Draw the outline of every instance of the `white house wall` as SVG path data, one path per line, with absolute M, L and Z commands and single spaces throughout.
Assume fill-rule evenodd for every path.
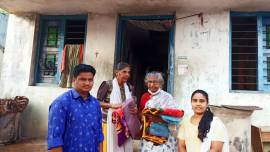
M 10 17 L 8 25 L 6 49 L 3 59 L 3 67 L 0 82 L 0 98 L 12 98 L 17 95 L 23 95 L 29 97 L 29 105 L 23 113 L 21 120 L 21 133 L 23 137 L 44 137 L 47 133 L 47 121 L 49 105 L 55 98 L 67 90 L 68 89 L 63 89 L 53 85 L 46 85 L 28 86 L 29 78 L 31 74 L 30 70 L 32 65 L 31 62 L 34 40 L 34 33 L 37 15 L 28 14 L 26 15 L 10 15 Z M 84 61 L 86 63 L 94 65 L 97 69 L 97 74 L 95 78 L 95 86 L 92 94 L 95 95 L 95 93 L 102 80 L 112 79 L 112 72 L 114 56 L 114 51 L 116 24 L 116 16 L 110 16 L 89 14 L 87 31 L 86 46 Z M 99 53 L 96 58 L 95 52 L 98 51 Z
M 92 92 L 95 95 L 99 86 L 100 85 L 102 81 L 112 79 L 113 73 L 114 54 L 115 48 L 116 29 L 117 21 L 117 15 L 107 15 L 93 14 L 89 14 L 88 19 L 86 45 L 86 49 L 84 58 L 84 62 L 92 65 L 96 68 L 97 72 L 95 78 L 95 83 Z
M 3 90 L 1 89 L 1 96 L 9 97 L 10 95 L 17 94 L 21 94 L 24 89 L 20 88 L 27 86 L 29 78 L 29 67 L 31 62 L 33 43 L 35 24 L 36 15 L 29 14 L 21 15 L 17 15 L 10 14 L 7 31 L 6 44 L 5 49 L 5 53 L 3 57 L 3 65 L 1 76 L 1 88 L 4 88 Z
M 203 89 L 209 92 L 210 100 L 210 104 L 252 105 L 261 106 L 263 110 L 255 112 L 252 117 L 252 123 L 261 126 L 270 126 L 268 119 L 270 115 L 270 107 L 269 103 L 270 95 L 266 93 L 254 92 L 244 92 L 238 93 L 234 92 L 230 92 L 229 85 L 230 76 L 229 45 L 229 11 L 214 13 L 203 13 L 204 21 L 202 27 L 200 20 L 197 16 L 176 21 L 175 42 L 175 53 L 176 63 L 175 68 L 176 70 L 178 62 L 177 58 L 183 56 L 187 57 L 188 67 L 188 73 L 182 75 L 178 75 L 175 69 L 174 93 L 176 101 L 182 103 L 189 103 L 191 93 L 196 89 Z M 34 47 L 35 31 L 38 16 L 33 14 L 27 14 L 25 15 L 10 15 L 9 19 L 6 42 L 6 49 L 3 58 L 3 66 L 0 79 L 0 98 L 7 98 L 22 95 L 29 97 L 30 101 L 29 105 L 22 115 L 22 132 L 22 136 L 29 137 L 35 137 L 46 136 L 47 132 L 47 121 L 48 109 L 51 101 L 66 90 L 55 86 L 46 86 L 42 85 L 34 86 L 29 86 L 32 65 L 31 60 L 35 51 Z M 88 17 L 87 34 L 84 58 L 84 63 L 90 64 L 95 66 L 97 70 L 94 87 L 91 93 L 95 96 L 100 83 L 104 80 L 112 79 L 113 69 L 117 21 L 117 15 L 103 15 L 90 13 Z M 193 13 L 177 13 L 176 17 L 182 17 Z
M 270 117 L 270 106 L 269 104 L 270 94 L 266 93 L 250 91 L 236 92 L 230 91 L 230 53 L 229 38 L 230 32 L 229 30 L 230 24 L 229 20 L 230 14 L 228 10 L 223 12 L 211 13 L 210 14 L 204 13 L 203 18 L 203 25 L 201 25 L 201 20 L 196 16 L 176 21 L 175 44 L 175 53 L 176 63 L 175 67 L 174 94 L 177 101 L 180 101 L 182 106 L 185 107 L 190 103 L 190 96 L 193 91 L 197 89 L 202 89 L 209 92 L 210 104 L 217 105 L 225 104 L 228 105 L 241 105 L 248 106 L 250 105 L 262 107 L 263 110 L 254 112 L 252 116 L 252 124 L 260 126 L 270 126 L 270 122 L 268 118 Z M 177 75 L 177 64 L 180 62 L 178 57 L 187 57 L 188 71 L 185 75 Z M 189 13 L 176 13 L 177 18 L 189 15 Z
M 37 15 L 31 14 L 20 15 L 16 15 L 10 14 L 9 19 L 7 33 L 5 53 L 3 59 L 3 66 L 1 74 L 1 79 L 0 83 L 1 89 L 0 94 L 0 98 L 14 98 L 14 96 L 21 95 L 25 96 L 29 98 L 29 104 L 27 108 L 24 112 L 22 116 L 21 122 L 22 136 L 27 136 L 34 137 L 45 136 L 47 129 L 47 114 L 48 108 L 50 101 L 57 95 L 65 90 L 54 87 L 32 86 L 28 86 L 30 74 L 32 53 L 33 50 L 34 34 Z
M 2 11 L 0 7 L 0 74 L 1 76 L 1 71 L 2 61 L 5 45 L 6 33 L 7 27 L 8 15 L 5 11 L 4 13 L 3 10 Z
M 2 62 L 3 56 L 3 52 L 0 48 L 0 76 L 1 74 Z

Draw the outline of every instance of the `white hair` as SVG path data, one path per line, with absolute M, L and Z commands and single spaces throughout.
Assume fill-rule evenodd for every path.
M 162 88 L 164 84 L 164 80 L 161 72 L 155 71 L 151 71 L 153 72 L 148 72 L 145 77 L 145 81 L 144 79 L 145 83 L 146 84 L 147 84 L 148 78 L 151 77 L 156 77 L 157 78 L 160 85 L 161 85 L 161 89 Z

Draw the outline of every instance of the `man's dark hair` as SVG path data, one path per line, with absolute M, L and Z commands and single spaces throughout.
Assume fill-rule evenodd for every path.
M 90 65 L 84 64 L 78 64 L 80 65 L 76 65 L 74 68 L 73 73 L 73 77 L 76 78 L 80 73 L 85 72 L 90 72 L 94 75 L 92 76 L 95 76 L 96 71 L 94 67 Z

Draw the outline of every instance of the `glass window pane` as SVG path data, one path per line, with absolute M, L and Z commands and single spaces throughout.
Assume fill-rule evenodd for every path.
M 46 54 L 45 57 L 44 61 L 45 61 L 44 65 L 43 74 L 45 76 L 55 76 L 57 68 L 55 67 L 57 67 L 56 62 L 56 56 L 58 55 L 54 54 Z
M 56 26 L 49 26 L 48 29 L 47 42 L 47 46 L 52 47 L 57 47 L 58 33 L 58 27 Z

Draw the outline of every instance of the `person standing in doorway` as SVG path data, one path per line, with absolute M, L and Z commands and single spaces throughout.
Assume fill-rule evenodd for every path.
M 227 131 L 225 126 L 221 120 L 217 117 L 215 117 L 208 106 L 209 102 L 208 95 L 205 91 L 201 90 L 197 90 L 192 93 L 191 98 L 192 109 L 194 113 L 191 117 L 186 117 L 182 122 L 178 134 L 178 139 L 179 139 L 178 143 L 179 149 L 178 147 L 179 152 L 229 152 L 229 148 L 228 141 L 229 141 Z
M 141 114 L 143 110 L 147 108 L 162 109 L 170 108 L 171 109 L 177 109 L 179 108 L 177 104 L 174 100 L 171 94 L 170 94 L 162 89 L 164 84 L 164 80 L 161 72 L 155 71 L 151 71 L 153 72 L 148 72 L 145 77 L 145 83 L 147 87 L 148 90 L 142 96 L 140 101 L 140 105 L 139 110 Z M 143 152 L 173 152 L 177 151 L 177 141 L 175 137 L 170 133 L 167 141 L 163 144 L 156 144 L 153 142 L 142 138 L 140 144 L 140 151 Z
M 132 97 L 132 93 L 133 87 L 127 82 L 130 77 L 130 73 L 131 69 L 130 65 L 124 62 L 121 62 L 117 64 L 115 72 L 115 77 L 113 80 L 103 81 L 98 90 L 97 97 L 97 98 L 100 102 L 102 108 L 103 122 L 103 131 L 106 140 L 102 143 L 103 148 L 103 152 L 131 152 L 133 151 L 132 140 L 130 137 L 123 145 L 119 147 L 117 143 L 117 133 L 115 127 L 115 126 L 112 122 L 112 114 L 113 110 L 120 108 L 121 108 L 124 101 L 131 98 Z M 130 109 L 130 113 L 135 114 L 137 114 L 137 107 L 135 107 Z
M 94 83 L 94 78 L 96 71 L 91 65 L 79 64 L 74 68 L 73 75 L 73 88 L 69 90 L 54 100 L 50 106 L 49 110 L 48 125 L 48 135 L 47 139 L 48 145 L 48 149 L 52 152 L 71 152 L 78 151 L 83 152 L 97 152 L 101 150 L 101 143 L 104 137 L 102 131 L 102 117 L 100 105 L 97 99 L 92 96 L 89 92 L 92 88 Z

